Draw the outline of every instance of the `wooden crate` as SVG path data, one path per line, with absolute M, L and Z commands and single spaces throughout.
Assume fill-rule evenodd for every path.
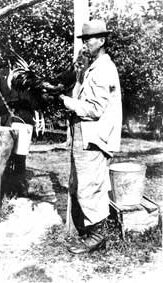
M 125 237 L 125 233 L 126 231 L 130 231 L 143 232 L 148 229 L 155 226 L 160 225 L 161 219 L 161 215 L 159 206 L 154 202 L 144 195 L 140 204 L 136 205 L 129 206 L 129 205 L 125 206 L 121 206 L 116 204 L 116 203 L 111 200 L 110 203 L 111 213 L 116 219 L 120 227 L 122 234 L 123 239 Z

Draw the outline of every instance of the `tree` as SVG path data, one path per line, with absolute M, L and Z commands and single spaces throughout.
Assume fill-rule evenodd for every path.
M 70 60 L 72 61 L 73 47 L 73 1 L 54 1 L 50 0 L 45 3 L 34 8 L 30 8 L 15 14 L 1 21 L 2 26 L 1 33 L 1 41 L 5 47 L 11 44 L 18 54 L 20 54 L 29 64 L 29 61 L 35 65 L 38 73 L 44 76 L 50 77 L 50 79 L 54 78 L 54 74 L 64 70 Z
M 73 60 L 73 1 L 67 0 L 56 1 L 48 0 L 50 1 L 45 1 L 40 5 L 34 6 L 24 10 L 15 13 L 1 20 L 1 29 L 0 36 L 1 38 L 0 43 L 2 55 L 1 56 L 1 66 L 7 66 L 9 54 L 8 50 L 11 45 L 17 53 L 25 59 L 29 65 L 30 63 L 37 74 L 37 75 L 53 83 L 58 83 L 58 74 L 64 71 L 69 66 L 72 64 Z M 52 104 L 47 109 L 47 114 L 50 118 L 56 114 L 56 117 L 61 116 L 57 105 Z
M 8 16 L 13 13 L 17 11 L 19 11 L 23 9 L 25 9 L 29 7 L 31 7 L 36 4 L 39 3 L 46 1 L 47 0 L 23 0 L 19 2 L 12 3 L 0 9 L 0 19 L 1 19 Z M 4 4 L 4 1 L 3 2 Z
M 162 14 L 163 4 L 161 0 L 151 1 L 146 1 L 145 5 L 136 10 L 134 5 L 134 1 L 129 1 L 128 4 L 123 2 L 123 9 L 116 10 L 116 5 L 117 1 L 95 1 L 97 2 L 91 14 L 91 18 L 100 18 L 102 14 L 106 21 L 110 33 L 108 39 L 108 53 L 116 64 L 119 72 L 123 97 L 124 121 L 127 115 L 133 116 L 144 115 L 148 112 L 149 107 L 155 105 L 156 107 L 156 112 L 162 108 L 163 113 L 163 77 L 162 72 L 163 64 L 162 66 L 163 48 L 163 18 Z
M 120 76 L 123 99 L 124 109 L 127 109 L 127 114 L 136 115 L 147 113 L 149 106 L 153 105 L 162 106 L 162 91 L 163 87 L 162 84 L 163 80 L 162 76 L 163 38 L 162 16 L 163 2 L 160 0 L 149 1 L 149 6 L 147 6 L 137 13 L 132 6 L 132 1 L 128 1 L 123 13 L 116 8 L 117 1 L 108 0 L 102 1 L 89 1 L 90 5 L 90 17 L 97 18 L 104 17 L 110 31 L 108 43 L 108 52 L 117 65 Z M 32 63 L 34 68 L 39 75 L 47 79 L 51 82 L 55 82 L 57 74 L 64 71 L 73 61 L 74 24 L 73 9 L 73 0 L 67 0 L 55 1 L 49 0 L 25 10 L 17 12 L 1 20 L 0 44 L 5 45 L 5 50 L 0 54 L 1 60 L 0 65 L 7 65 L 7 57 L 6 48 L 10 43 L 14 48 L 28 63 Z

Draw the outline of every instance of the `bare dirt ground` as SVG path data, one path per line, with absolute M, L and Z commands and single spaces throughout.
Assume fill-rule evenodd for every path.
M 4 283 L 7 282 L 15 283 L 24 282 L 57 282 L 86 282 L 90 283 L 97 282 L 125 283 L 146 282 L 162 282 L 162 262 L 163 256 L 161 246 L 161 231 L 156 227 L 138 236 L 129 235 L 125 242 L 120 239 L 115 232 L 111 234 L 107 249 L 100 252 L 95 252 L 89 255 L 85 255 L 75 256 L 68 253 L 66 247 L 69 236 L 65 228 L 67 203 L 67 189 L 69 170 L 69 150 L 60 144 L 48 145 L 49 149 L 47 152 L 47 146 L 42 146 L 32 145 L 30 154 L 27 159 L 27 178 L 29 185 L 29 191 L 33 197 L 29 199 L 21 198 L 4 199 L 2 207 L 2 210 L 10 210 L 9 217 L 5 220 L 0 222 L 0 282 Z M 115 161 L 120 160 L 135 160 L 147 164 L 145 192 L 148 196 L 159 204 L 163 213 L 163 142 L 150 141 L 139 139 L 134 139 L 124 138 L 122 142 L 121 152 L 115 157 Z

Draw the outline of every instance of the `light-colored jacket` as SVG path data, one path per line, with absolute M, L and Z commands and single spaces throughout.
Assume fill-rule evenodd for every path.
M 64 97 L 64 103 L 67 108 L 75 112 L 81 119 L 81 124 L 83 143 L 83 148 L 87 149 L 90 143 L 96 144 L 100 149 L 109 154 L 115 151 L 119 151 L 120 147 L 121 132 L 122 124 L 122 110 L 121 93 L 118 73 L 115 65 L 107 54 L 104 54 L 98 57 L 87 70 L 85 74 L 83 83 L 78 91 L 74 91 L 74 94 L 72 98 L 68 97 Z

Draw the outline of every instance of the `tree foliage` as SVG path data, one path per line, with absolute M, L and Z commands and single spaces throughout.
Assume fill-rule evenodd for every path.
M 30 0 L 18 1 L 20 2 L 14 1 L 12 0 L 10 4 L 5 1 L 3 1 L 2 5 L 1 4 L 1 0 L 0 3 L 1 6 L 0 10 L 0 19 L 1 19 L 17 11 L 19 11 L 28 7 L 30 7 L 36 4 L 47 0 Z M 5 2 L 6 2 L 6 6 L 3 7 L 4 3 Z
M 90 12 L 91 17 L 98 18 L 102 15 L 105 19 L 110 33 L 108 39 L 108 53 L 116 64 L 119 71 L 123 98 L 124 113 L 131 115 L 147 113 L 149 107 L 155 105 L 157 111 L 163 111 L 163 77 L 162 72 L 163 66 L 162 62 L 163 54 L 163 17 L 162 12 L 163 8 L 163 4 L 162 0 L 151 0 L 147 9 L 142 10 L 141 17 L 136 14 L 127 14 L 119 15 L 112 11 L 108 15 L 105 10 L 104 6 L 107 1 L 101 5 L 102 12 L 98 6 Z M 73 36 L 74 32 L 73 11 L 73 0 L 48 0 L 40 4 L 38 4 L 22 11 L 16 12 L 0 21 L 1 26 L 0 39 L 0 63 L 1 67 L 7 64 L 8 54 L 7 50 L 11 43 L 17 53 L 21 55 L 27 62 L 32 64 L 37 74 L 49 81 L 55 83 L 57 74 L 65 70 L 73 61 Z M 0 3 L 4 8 L 4 1 L 0 1 Z M 109 5 L 110 9 L 113 7 L 115 5 Z M 15 4 L 16 0 L 11 1 Z M 132 8 L 130 3 L 130 10 Z M 115 2 L 110 0 L 111 3 Z
M 163 66 L 162 60 L 163 56 L 163 24 L 162 26 L 163 18 L 162 14 L 163 6 L 163 2 L 160 0 L 150 1 L 147 10 L 142 10 L 143 18 L 136 14 L 127 14 L 119 15 L 115 13 L 110 13 L 111 16 L 105 18 L 110 33 L 108 39 L 108 52 L 113 60 L 116 64 L 120 75 L 121 86 L 123 95 L 123 102 L 124 114 L 130 115 L 143 114 L 148 111 L 148 107 L 155 105 L 156 108 L 156 112 L 163 111 L 163 76 L 162 72 Z M 91 16 L 94 18 L 101 18 L 101 13 L 98 5 L 95 13 Z M 102 6 L 102 10 L 105 11 L 104 6 Z
M 58 73 L 62 72 L 72 63 L 73 59 L 73 1 L 55 0 L 57 1 L 50 0 L 24 10 L 15 13 L 1 20 L 0 45 L 1 54 L 0 63 L 1 67 L 8 66 L 8 60 L 11 56 L 9 50 L 11 45 L 19 55 L 24 58 L 29 65 L 31 65 L 36 74 L 46 80 L 53 83 L 58 83 L 57 78 Z M 60 104 L 47 107 L 47 115 L 52 117 L 54 113 L 60 116 L 57 108 L 60 108 Z
M 72 61 L 73 47 L 73 10 L 72 1 L 54 1 L 50 0 L 36 7 L 27 9 L 1 20 L 1 43 L 5 47 L 4 49 L 3 60 L 6 60 L 8 55 L 7 48 L 11 44 L 17 53 L 21 55 L 28 63 L 33 63 L 38 73 L 45 77 L 45 76 L 50 79 L 54 79 L 56 73 L 63 71 L 66 67 L 68 63 Z

